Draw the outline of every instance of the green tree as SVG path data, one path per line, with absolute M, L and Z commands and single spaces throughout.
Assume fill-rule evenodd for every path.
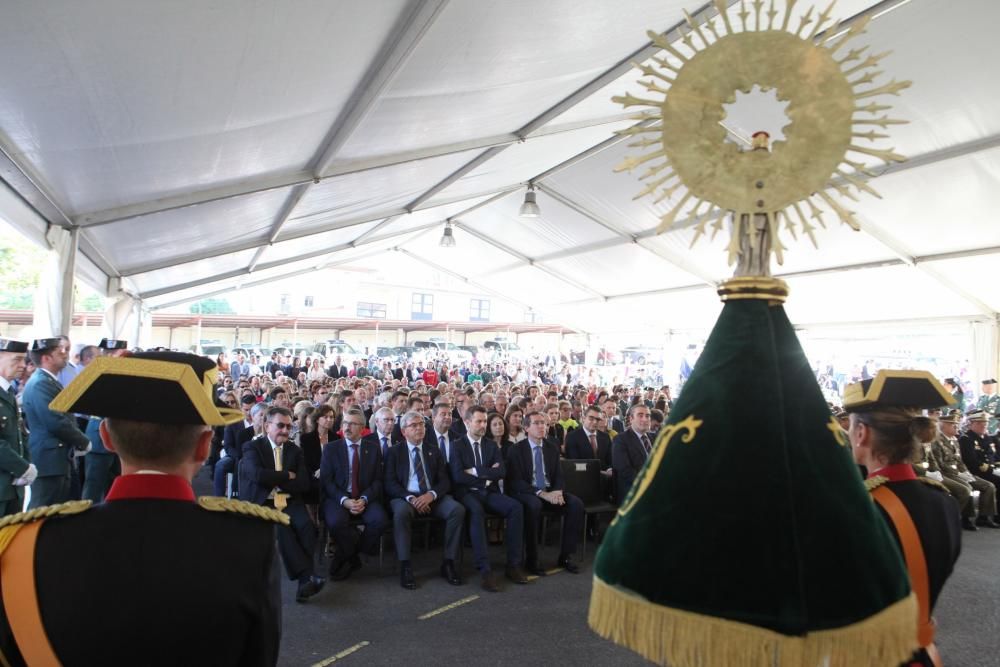
M 189 312 L 199 314 L 235 314 L 235 312 L 226 299 L 220 299 L 208 298 L 191 304 Z
M 45 261 L 45 251 L 26 240 L 17 236 L 14 232 L 5 229 L 0 231 L 0 309 L 32 309 L 34 292 L 38 285 L 40 273 Z

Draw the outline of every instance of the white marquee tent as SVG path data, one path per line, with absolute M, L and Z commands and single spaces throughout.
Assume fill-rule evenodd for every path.
M 582 330 L 596 333 L 628 322 L 643 327 L 679 328 L 709 325 L 720 308 L 711 285 L 730 275 L 723 238 L 689 247 L 693 231 L 684 219 L 668 233 L 654 234 L 664 208 L 633 197 L 641 187 L 634 174 L 611 172 L 630 150 L 615 132 L 634 123 L 610 96 L 641 91 L 629 62 L 656 54 L 644 31 L 654 29 L 676 40 L 684 11 L 712 12 L 679 0 L 381 0 L 370 2 L 315 0 L 84 0 L 8 0 L 0 8 L 0 216 L 36 239 L 78 241 L 75 274 L 109 296 L 136 299 L 152 310 L 228 289 L 310 273 L 318 267 L 382 262 L 438 268 L 489 294 L 501 295 Z M 841 18 L 874 15 L 864 42 L 894 53 L 883 63 L 889 77 L 913 80 L 914 86 L 892 101 L 895 115 L 912 123 L 892 128 L 892 145 L 910 160 L 886 169 L 873 183 L 885 198 L 863 197 L 857 206 L 860 233 L 838 223 L 819 233 L 819 249 L 800 239 L 775 271 L 792 285 L 788 313 L 799 324 L 950 319 L 981 322 L 995 337 L 1000 290 L 994 263 L 1000 256 L 1000 43 L 996 38 L 1000 6 L 995 0 L 839 0 L 833 12 Z M 528 184 L 536 186 L 541 218 L 523 219 L 517 213 Z M 452 221 L 457 247 L 447 250 L 437 246 L 446 221 Z

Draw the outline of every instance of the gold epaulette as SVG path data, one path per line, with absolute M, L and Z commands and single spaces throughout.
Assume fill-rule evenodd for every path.
M 889 478 L 879 475 L 864 480 L 864 484 L 866 489 L 870 492 L 889 481 Z
M 77 500 L 46 506 L 35 508 L 27 511 L 4 517 L 0 520 L 0 528 L 20 524 L 29 523 L 40 519 L 44 519 L 56 515 L 61 515 L 76 514 L 82 512 L 91 507 L 93 501 L 87 500 Z
M 942 491 L 949 492 L 948 488 L 942 483 L 936 480 L 930 478 L 924 477 L 918 477 L 918 481 Z
M 290 521 L 289 516 L 277 510 L 245 501 L 235 500 L 222 497 L 210 496 L 203 496 L 198 498 L 198 505 L 204 509 L 217 512 L 230 512 L 271 521 L 285 525 L 289 525 Z
M 7 516 L 0 519 L 0 556 L 4 553 L 22 525 L 46 519 L 52 516 L 61 515 L 68 515 L 80 513 L 90 508 L 93 502 L 89 500 L 79 500 L 35 508 L 27 511 Z

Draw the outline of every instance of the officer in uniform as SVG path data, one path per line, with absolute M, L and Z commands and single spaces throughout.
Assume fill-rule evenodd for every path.
M 982 381 L 982 393 L 978 400 L 977 409 L 981 410 L 986 413 L 988 420 L 987 432 L 993 435 L 997 435 L 998 421 L 998 416 L 1000 416 L 1000 395 L 997 394 L 997 380 L 992 378 Z
M 24 487 L 32 483 L 37 475 L 37 468 L 29 462 L 27 449 L 21 426 L 20 412 L 11 381 L 20 376 L 25 367 L 25 356 L 29 343 L 6 339 L 0 339 L 0 518 L 20 512 L 23 507 Z
M 71 500 L 74 458 L 86 454 L 91 444 L 72 415 L 59 413 L 49 409 L 50 403 L 63 388 L 56 376 L 68 364 L 69 342 L 64 336 L 34 340 L 29 356 L 37 368 L 26 384 L 22 397 L 23 408 L 29 431 L 28 443 L 32 461 L 38 468 L 38 478 L 32 483 L 29 509 Z
M 937 406 L 949 399 L 947 392 L 928 372 L 880 370 L 873 379 L 845 387 L 844 408 L 851 414 L 848 432 L 856 462 L 869 470 L 866 485 L 902 549 L 919 610 L 917 642 L 921 648 L 904 664 L 932 666 L 942 664 L 934 642 L 935 627 L 931 611 L 960 553 L 961 533 L 958 504 L 941 484 L 928 477 L 918 478 L 910 465 L 915 447 L 934 438 L 937 432 L 933 420 L 920 414 L 919 409 Z
M 276 665 L 280 638 L 280 601 L 274 526 L 289 521 L 283 513 L 238 501 L 209 496 L 196 501 L 190 482 L 208 456 L 213 427 L 243 419 L 240 411 L 215 408 L 211 394 L 217 370 L 213 361 L 187 353 L 140 353 L 128 358 L 96 358 L 53 402 L 53 410 L 106 417 L 99 428 L 105 445 L 121 457 L 123 474 L 115 480 L 104 504 L 75 501 L 0 519 L 0 665 Z
M 962 525 L 965 530 L 976 531 L 977 527 L 974 520 L 976 512 L 972 494 L 973 489 L 980 491 L 979 499 L 980 514 L 987 517 L 994 513 L 995 503 L 995 489 L 993 485 L 972 475 L 962 461 L 956 436 L 960 420 L 956 413 L 938 418 L 938 435 L 930 444 L 930 456 L 931 466 L 935 466 L 942 476 L 939 480 L 959 502 L 962 512 Z M 928 472 L 928 476 L 937 477 Z
M 102 418 L 91 416 L 87 422 L 85 433 L 91 444 L 91 449 L 84 458 L 85 475 L 82 491 L 82 498 L 97 503 L 102 502 L 113 478 L 116 474 L 119 464 L 117 455 L 105 448 L 100 436 L 100 425 Z M 103 338 L 98 346 L 101 355 L 118 357 L 128 355 L 126 340 Z
M 996 476 L 993 461 L 992 447 L 994 438 L 986 434 L 988 419 L 987 414 L 980 410 L 972 410 L 966 416 L 967 430 L 958 440 L 962 459 L 969 472 L 978 478 L 995 485 L 1000 479 Z M 976 525 L 986 525 L 990 527 L 1000 527 L 1000 516 L 994 517 L 986 516 L 981 512 Z M 995 506 L 993 510 L 996 515 Z

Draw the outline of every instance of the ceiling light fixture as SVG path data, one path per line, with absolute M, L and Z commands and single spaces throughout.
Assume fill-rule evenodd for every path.
M 519 212 L 520 217 L 535 218 L 540 216 L 540 209 L 537 203 L 533 183 L 529 183 L 528 189 L 525 195 L 524 201 Z
M 456 245 L 452 227 L 450 222 L 446 222 L 446 224 L 443 233 L 439 243 L 440 247 L 450 248 Z

